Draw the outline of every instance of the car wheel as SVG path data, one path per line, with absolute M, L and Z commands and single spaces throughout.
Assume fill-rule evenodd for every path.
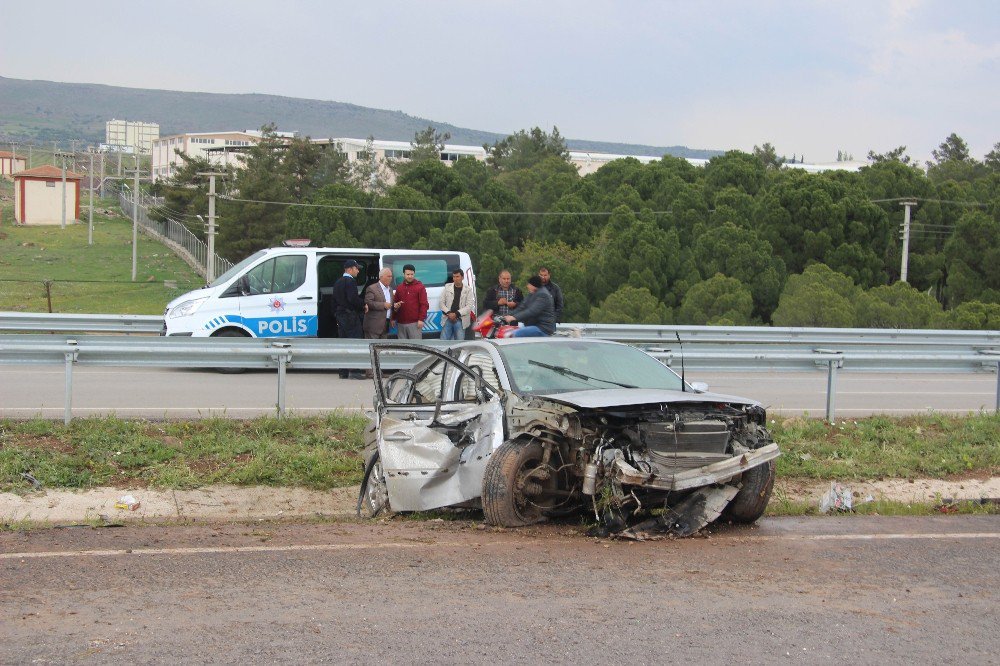
M 543 463 L 543 447 L 539 441 L 512 440 L 504 443 L 492 455 L 486 467 L 483 480 L 482 503 L 486 522 L 492 525 L 507 527 L 525 526 L 539 522 L 544 519 L 547 511 L 553 504 L 551 492 L 557 486 L 557 475 L 551 467 Z
M 251 337 L 237 330 L 231 329 L 226 329 L 216 333 L 211 336 L 213 338 L 246 338 Z M 239 374 L 244 372 L 245 368 L 224 367 L 222 368 L 216 368 L 216 371 L 223 374 Z
M 389 505 L 387 488 L 379 452 L 375 451 L 365 470 L 357 505 L 357 516 L 365 518 L 373 518 L 377 516 L 384 510 L 388 510 Z
M 772 460 L 766 463 L 755 467 L 742 474 L 742 486 L 737 494 L 724 510 L 721 517 L 725 520 L 741 523 L 752 523 L 759 519 L 764 513 L 773 489 L 775 478 L 776 462 Z

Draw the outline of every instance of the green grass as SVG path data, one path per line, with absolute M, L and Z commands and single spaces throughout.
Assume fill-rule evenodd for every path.
M 833 480 L 857 480 L 891 478 L 942 478 L 974 472 L 994 475 L 1000 472 L 1000 416 L 989 412 L 965 417 L 938 415 L 898 418 L 880 416 L 839 422 L 833 425 L 817 420 L 795 418 L 779 421 L 771 426 L 783 453 L 777 464 L 778 476 Z
M 108 199 L 95 203 L 93 245 L 87 244 L 88 232 L 86 205 L 81 210 L 82 223 L 70 224 L 64 229 L 59 226 L 14 226 L 12 201 L 3 201 L 0 210 L 0 311 L 48 312 L 49 306 L 45 282 L 50 280 L 51 312 L 67 313 L 161 314 L 167 302 L 186 291 L 200 286 L 202 281 L 193 270 L 165 246 L 143 234 L 139 234 L 136 283 L 131 281 L 131 221 L 118 215 L 97 214 L 99 210 L 117 211 L 116 202 Z M 13 187 L 8 181 L 0 185 L 0 196 L 8 196 Z M 169 288 L 164 285 L 165 280 L 175 281 L 178 288 Z
M 20 475 L 28 472 L 49 488 L 85 488 L 111 484 L 173 488 L 188 488 L 217 483 L 244 485 L 295 486 L 326 489 L 360 482 L 364 418 L 334 414 L 324 417 L 263 418 L 247 421 L 216 418 L 196 421 L 159 423 L 110 417 L 77 419 L 68 426 L 50 420 L 0 420 L 0 491 L 27 490 L 30 486 Z M 1000 473 L 1000 416 L 987 414 L 966 417 L 926 416 L 898 419 L 878 417 L 832 426 L 819 421 L 792 419 L 774 425 L 777 439 L 784 453 L 778 462 L 778 477 L 844 481 L 885 478 L 947 478 L 954 475 L 995 475 Z M 797 510 L 778 490 L 771 504 L 786 515 Z
M 360 483 L 363 417 L 332 414 L 322 418 L 264 418 L 246 421 L 207 419 L 194 422 L 155 423 L 142 420 L 125 420 L 112 417 L 74 420 L 69 426 L 45 420 L 20 421 L 0 420 L 0 491 L 27 490 L 31 486 L 21 475 L 27 472 L 48 488 L 85 488 L 108 485 L 168 488 L 189 488 L 212 484 L 291 486 L 324 489 Z

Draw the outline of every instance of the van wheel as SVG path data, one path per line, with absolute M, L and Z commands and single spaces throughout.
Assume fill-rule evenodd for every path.
M 226 329 L 215 333 L 210 337 L 215 338 L 246 338 L 250 336 L 238 330 L 232 329 Z M 221 368 L 216 368 L 216 371 L 222 374 L 239 374 L 245 372 L 246 368 L 230 367 L 225 367 Z

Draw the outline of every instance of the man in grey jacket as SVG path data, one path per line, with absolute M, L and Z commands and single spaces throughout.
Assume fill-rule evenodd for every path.
M 552 335 L 555 331 L 555 317 L 553 299 L 551 293 L 546 289 L 542 289 L 542 279 L 536 275 L 529 279 L 528 284 L 529 294 L 516 310 L 516 316 L 508 315 L 503 318 L 509 323 L 517 321 L 524 325 L 513 333 L 512 337 L 539 337 Z

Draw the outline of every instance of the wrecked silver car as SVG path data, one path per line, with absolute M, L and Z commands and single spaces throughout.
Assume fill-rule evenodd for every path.
M 753 400 L 698 391 L 662 363 L 635 347 L 606 341 L 555 337 L 468 341 L 443 349 L 407 343 L 375 343 L 370 347 L 376 387 L 375 414 L 366 432 L 365 473 L 358 505 L 359 514 L 481 506 L 488 524 L 511 527 L 527 525 L 555 516 L 586 510 L 594 512 L 600 531 L 653 530 L 687 536 L 719 517 L 739 522 L 755 522 L 764 512 L 772 490 L 778 449 L 766 427 L 766 410 Z

